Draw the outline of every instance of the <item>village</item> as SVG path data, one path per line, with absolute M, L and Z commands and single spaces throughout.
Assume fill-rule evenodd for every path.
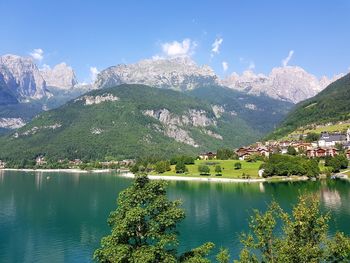
M 337 133 L 322 132 L 317 141 L 309 142 L 302 140 L 290 140 L 274 141 L 272 140 L 264 142 L 257 142 L 253 144 L 239 148 L 234 151 L 239 160 L 246 160 L 255 156 L 268 157 L 272 154 L 286 154 L 290 151 L 292 151 L 296 154 L 307 156 L 309 158 L 321 158 L 329 156 L 333 157 L 337 155 L 342 151 L 350 161 L 350 127 L 346 133 L 335 132 Z M 216 159 L 217 155 L 215 152 L 207 152 L 199 155 L 199 159 L 205 160 Z M 302 137 L 306 137 L 306 135 L 302 135 Z

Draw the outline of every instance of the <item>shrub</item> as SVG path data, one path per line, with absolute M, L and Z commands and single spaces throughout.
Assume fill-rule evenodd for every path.
M 222 173 L 222 169 L 220 165 L 216 165 L 215 167 L 215 171 L 216 175 L 221 175 Z
M 184 173 L 188 171 L 188 170 L 184 162 L 178 162 L 175 167 L 176 174 L 177 173 Z
M 198 166 L 198 170 L 201 176 L 202 175 L 208 175 L 210 174 L 210 170 L 209 166 L 205 165 L 200 165 Z
M 234 165 L 234 169 L 238 170 L 242 168 L 242 164 L 240 162 L 236 162 Z

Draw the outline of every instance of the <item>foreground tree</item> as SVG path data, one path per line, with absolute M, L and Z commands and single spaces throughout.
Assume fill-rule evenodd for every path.
M 334 238 L 327 238 L 329 214 L 321 214 L 318 199 L 314 196 L 301 196 L 298 203 L 293 209 L 292 216 L 282 210 L 277 203 L 272 203 L 264 214 L 254 210 L 254 216 L 252 216 L 249 225 L 252 232 L 248 234 L 243 234 L 242 241 L 244 248 L 241 250 L 239 262 L 300 262 L 350 262 L 350 239 L 341 233 L 336 233 Z M 281 229 L 277 229 L 279 219 L 283 222 Z M 280 236 L 275 234 L 281 232 Z
M 94 259 L 99 262 L 114 262 L 133 263 L 140 262 L 144 263 L 151 262 L 208 262 L 205 258 L 214 245 L 209 242 L 178 257 L 177 250 L 178 243 L 176 226 L 185 216 L 184 211 L 180 208 L 181 202 L 177 200 L 172 202 L 167 199 L 164 181 L 150 181 L 146 175 L 137 175 L 133 184 L 128 188 L 120 193 L 118 200 L 118 208 L 110 214 L 108 222 L 112 229 L 110 235 L 102 238 L 101 243 L 101 247 L 94 252 Z

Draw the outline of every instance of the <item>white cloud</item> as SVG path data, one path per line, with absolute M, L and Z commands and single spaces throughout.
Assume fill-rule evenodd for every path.
M 187 56 L 191 55 L 197 45 L 197 44 L 188 38 L 186 39 L 185 39 L 181 42 L 175 41 L 168 43 L 163 43 L 162 46 L 162 50 L 165 55 L 170 57 Z
M 291 59 L 294 53 L 294 50 L 290 50 L 288 55 L 284 60 L 283 58 L 282 63 L 283 67 L 286 67 Z
M 222 63 L 223 70 L 225 73 L 228 69 L 228 66 L 229 68 L 228 62 L 224 61 Z
M 99 70 L 95 67 L 90 67 L 90 77 L 92 82 L 93 82 L 95 81 L 98 74 L 99 74 Z
M 44 55 L 44 51 L 42 49 L 38 48 L 39 49 L 35 49 L 30 53 L 30 57 L 31 56 L 36 60 L 40 61 L 44 58 L 43 53 Z
M 212 45 L 212 55 L 211 53 L 212 57 L 214 54 L 217 54 L 221 51 L 219 50 L 221 45 L 223 41 L 223 38 L 216 38 L 213 44 Z

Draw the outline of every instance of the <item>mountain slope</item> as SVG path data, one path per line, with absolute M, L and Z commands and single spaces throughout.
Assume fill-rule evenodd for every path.
M 210 104 L 182 93 L 171 90 L 164 90 L 141 85 L 121 85 L 117 87 L 93 91 L 78 98 L 57 109 L 43 113 L 28 124 L 10 135 L 0 138 L 1 150 L 0 159 L 13 161 L 25 159 L 32 159 L 40 153 L 57 160 L 64 158 L 98 159 L 102 160 L 107 156 L 112 156 L 119 159 L 139 157 L 145 155 L 165 155 L 169 156 L 179 153 L 197 154 L 204 150 L 214 150 L 219 147 L 232 147 L 252 142 L 262 134 L 252 128 L 243 120 L 228 113 L 217 115 Z
M 288 115 L 278 128 L 268 137 L 270 138 L 276 138 L 284 136 L 300 127 L 311 124 L 320 124 L 324 123 L 350 119 L 350 74 L 347 75 L 334 82 L 316 96 L 298 104 Z
M 214 110 L 226 112 L 243 120 L 253 129 L 257 131 L 261 134 L 265 134 L 272 131 L 276 126 L 287 114 L 293 106 L 293 104 L 289 102 L 277 100 L 267 96 L 262 95 L 260 96 L 255 96 L 220 86 L 203 87 L 187 92 L 189 95 L 208 101 L 213 105 L 217 106 Z

